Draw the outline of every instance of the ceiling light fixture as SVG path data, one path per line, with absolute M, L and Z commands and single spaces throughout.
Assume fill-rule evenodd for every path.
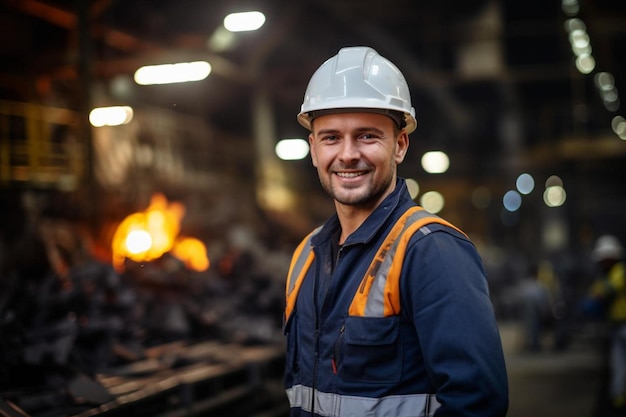
M 135 82 L 140 85 L 166 84 L 199 81 L 205 79 L 211 73 L 211 65 L 205 61 L 196 61 L 194 62 L 185 62 L 181 63 L 146 66 L 140 68 L 135 72 L 134 77 Z
M 223 23 L 225 28 L 231 32 L 254 31 L 259 29 L 265 22 L 265 16 L 263 13 L 256 11 L 249 11 L 251 12 L 232 13 L 226 16 Z

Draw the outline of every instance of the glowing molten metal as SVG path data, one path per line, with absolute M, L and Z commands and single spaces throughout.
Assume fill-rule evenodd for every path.
M 149 206 L 145 211 L 131 214 L 124 219 L 117 228 L 112 240 L 113 265 L 119 271 L 124 270 L 124 262 L 126 258 L 130 259 L 136 262 L 145 262 L 157 259 L 168 252 L 185 263 L 188 268 L 197 271 L 203 271 L 208 269 L 210 265 L 205 246 L 200 240 L 190 237 L 179 237 L 180 227 L 180 222 L 185 212 L 185 207 L 179 203 L 171 203 L 161 194 L 154 194 Z

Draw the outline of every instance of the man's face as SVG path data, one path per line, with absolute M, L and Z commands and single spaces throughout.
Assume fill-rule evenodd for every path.
M 368 113 L 340 113 L 320 116 L 314 120 L 309 139 L 313 164 L 317 169 L 321 184 L 325 190 L 338 204 L 371 210 L 377 206 L 395 187 L 397 165 L 403 161 L 408 145 L 408 135 L 403 131 L 398 132 L 391 118 L 382 114 Z

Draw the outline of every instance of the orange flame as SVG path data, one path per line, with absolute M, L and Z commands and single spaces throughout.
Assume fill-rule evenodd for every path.
M 210 264 L 207 255 L 205 246 L 200 240 L 189 237 L 179 237 L 180 227 L 180 222 L 185 212 L 185 207 L 179 203 L 171 203 L 161 194 L 155 194 L 151 199 L 150 205 L 145 211 L 131 214 L 124 219 L 117 228 L 112 240 L 113 266 L 119 271 L 123 270 L 125 258 L 138 262 L 150 261 L 160 257 L 168 252 L 185 263 L 188 268 L 197 271 L 207 270 Z

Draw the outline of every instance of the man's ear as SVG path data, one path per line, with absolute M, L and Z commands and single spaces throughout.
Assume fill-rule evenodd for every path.
M 399 133 L 396 144 L 396 149 L 394 157 L 396 163 L 399 164 L 403 161 L 407 153 L 409 145 L 409 138 L 407 132 L 403 130 Z
M 313 133 L 310 133 L 308 137 L 309 141 L 310 155 L 311 155 L 312 165 L 317 168 L 317 162 L 315 152 L 314 142 L 314 138 Z

